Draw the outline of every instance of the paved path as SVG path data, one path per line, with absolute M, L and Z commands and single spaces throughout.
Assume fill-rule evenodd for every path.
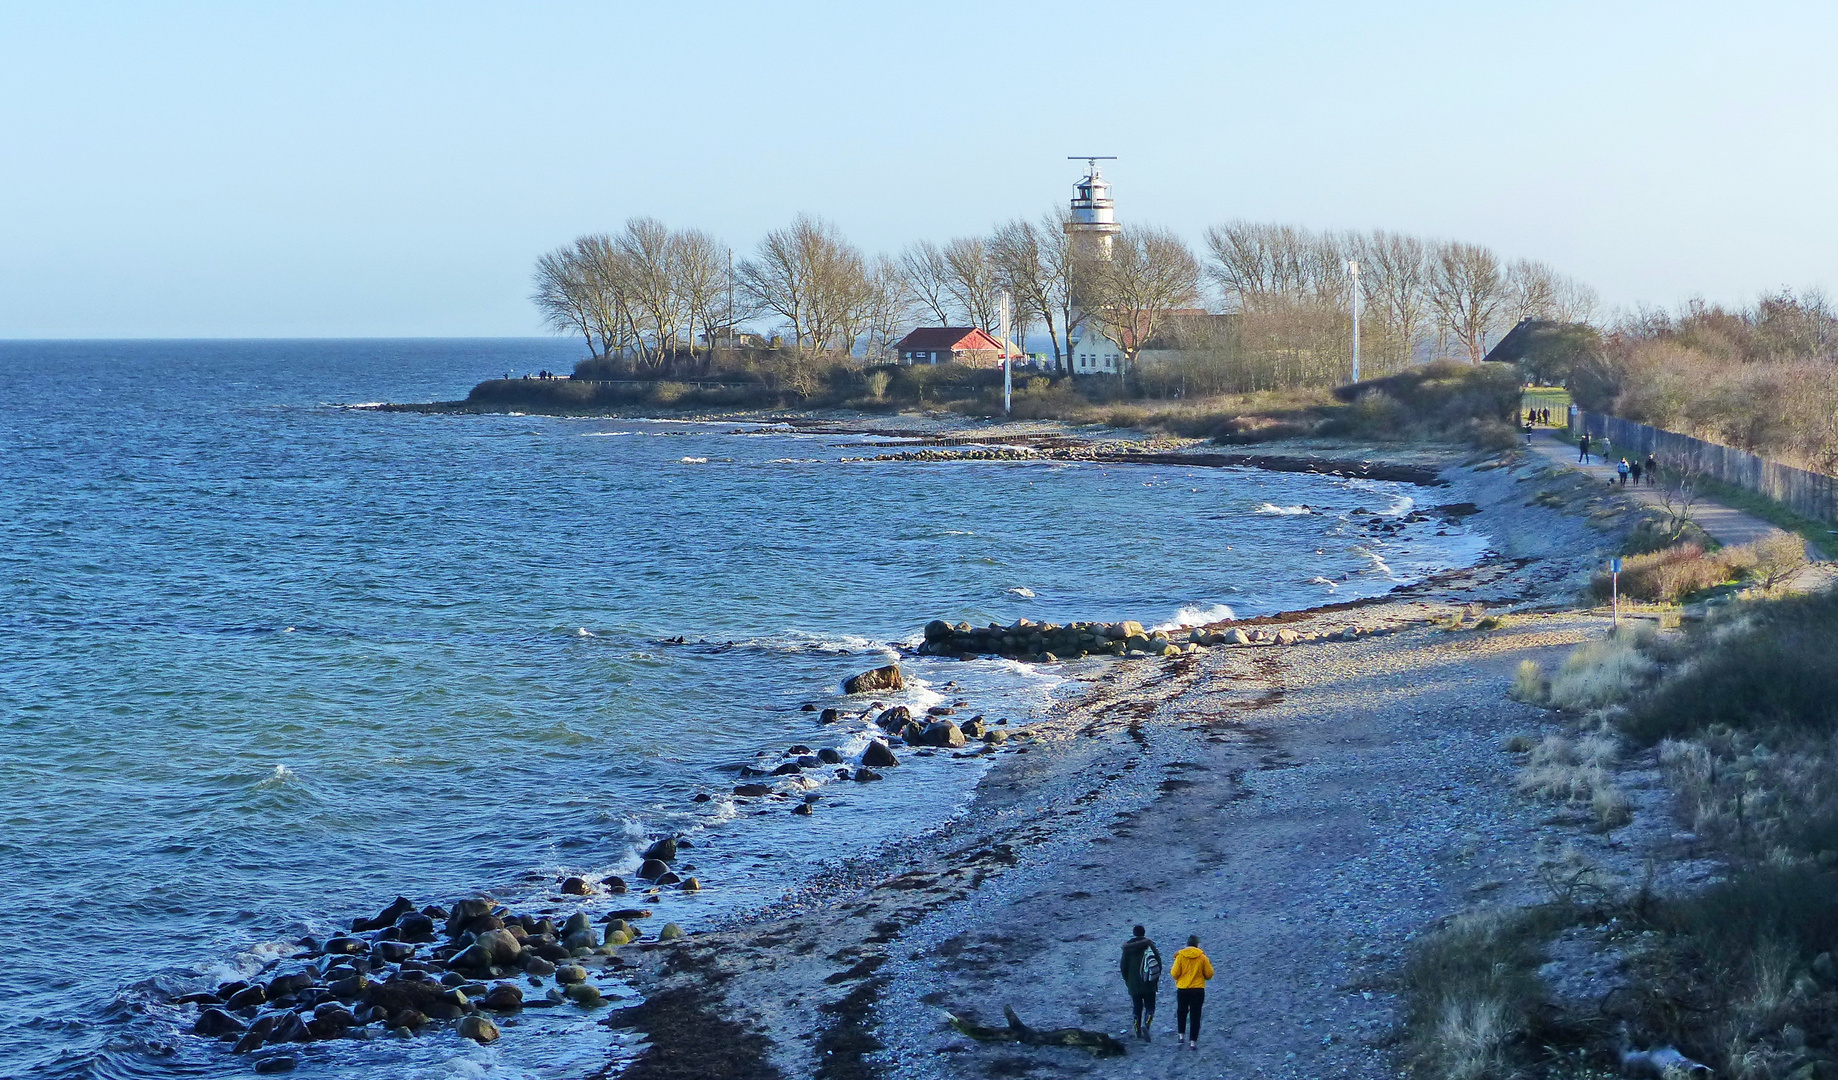
M 1773 524 L 1728 506 L 1701 497 L 1693 503 L 1692 521 L 1724 547 L 1748 544 L 1781 530 Z M 1599 454 L 1592 453 L 1589 464 L 1578 463 L 1578 448 L 1559 439 L 1552 429 L 1536 429 L 1529 449 L 1551 461 L 1577 469 L 1619 487 L 1616 468 L 1604 462 Z M 1624 491 L 1647 505 L 1661 506 L 1660 487 L 1643 485 L 1636 487 L 1631 481 Z M 1819 559 L 1819 552 L 1808 546 L 1808 559 Z

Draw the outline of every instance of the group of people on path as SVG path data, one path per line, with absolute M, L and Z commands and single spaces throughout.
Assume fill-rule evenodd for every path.
M 1643 461 L 1636 455 L 1632 460 L 1623 456 L 1615 466 L 1618 481 L 1624 488 L 1631 482 L 1637 486 L 1642 483 L 1643 477 L 1648 486 L 1657 485 L 1658 464 L 1653 454 L 1648 454 Z M 1586 433 L 1579 438 L 1579 463 L 1590 464 L 1592 437 Z M 1609 458 L 1604 454 L 1602 463 L 1607 464 Z
M 1162 972 L 1162 958 L 1154 942 L 1147 938 L 1144 925 L 1133 926 L 1133 937 L 1123 945 L 1120 962 L 1122 976 L 1132 1002 L 1135 1035 L 1145 1042 L 1150 1040 L 1158 987 Z M 1176 953 L 1170 974 L 1176 986 L 1176 1027 L 1178 1044 L 1196 1050 L 1207 981 L 1214 976 L 1213 964 L 1200 948 L 1198 935 L 1190 935 L 1186 947 Z

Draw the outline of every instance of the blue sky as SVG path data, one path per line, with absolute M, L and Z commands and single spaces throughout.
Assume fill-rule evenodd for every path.
M 711 230 L 743 252 L 800 210 L 826 215 L 869 251 L 981 231 L 1012 215 L 1037 215 L 1069 196 L 1078 152 L 1113 153 L 1119 218 L 1171 226 L 1197 242 L 1208 224 L 1239 217 L 1335 228 L 1389 228 L 1488 243 L 1506 255 L 1539 258 L 1595 285 L 1610 304 L 1673 304 L 1693 294 L 1740 302 L 1779 286 L 1838 286 L 1838 138 L 1837 4 L 949 3 L 905 4 L 327 3 L 0 4 L 0 337 L 516 335 L 540 332 L 526 299 L 530 263 L 541 250 L 640 213 Z

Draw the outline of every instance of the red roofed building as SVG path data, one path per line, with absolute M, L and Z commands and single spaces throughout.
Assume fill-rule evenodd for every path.
M 982 367 L 999 367 L 1002 356 L 1002 344 L 991 335 L 976 327 L 921 327 L 912 331 L 894 346 L 900 363 L 908 365 L 953 362 Z

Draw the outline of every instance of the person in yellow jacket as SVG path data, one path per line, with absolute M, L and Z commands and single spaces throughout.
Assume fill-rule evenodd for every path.
M 1188 937 L 1188 945 L 1175 955 L 1171 971 L 1176 990 L 1177 1039 L 1184 1039 L 1189 1049 L 1196 1049 L 1206 984 L 1214 975 L 1214 969 L 1209 959 L 1199 947 L 1198 935 Z

